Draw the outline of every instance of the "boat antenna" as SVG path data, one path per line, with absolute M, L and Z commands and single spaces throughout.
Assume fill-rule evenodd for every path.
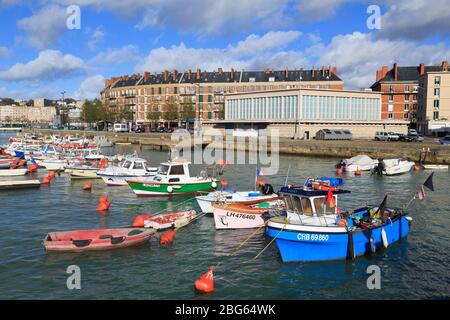
M 287 184 L 289 175 L 291 166 L 291 164 L 289 164 L 286 177 L 284 185 L 285 187 Z

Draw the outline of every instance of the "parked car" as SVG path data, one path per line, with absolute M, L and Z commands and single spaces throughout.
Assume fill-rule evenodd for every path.
M 416 134 L 408 133 L 410 134 L 406 135 L 401 134 L 399 137 L 399 141 L 414 142 L 422 142 L 424 140 L 423 136 Z
M 416 134 L 417 136 L 418 132 L 414 129 L 409 129 L 409 134 Z
M 375 133 L 375 140 L 378 141 L 398 141 L 400 137 L 399 136 L 399 135 L 392 132 L 379 131 Z
M 440 139 L 439 142 L 442 145 L 450 145 L 450 135 L 449 135 L 445 136 L 446 137 Z
M 135 129 L 135 133 L 141 133 L 145 132 L 144 128 L 140 127 L 139 127 Z

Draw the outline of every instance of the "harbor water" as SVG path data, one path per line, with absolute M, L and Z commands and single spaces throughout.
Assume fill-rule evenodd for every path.
M 270 242 L 263 230 L 253 238 L 234 256 L 229 255 L 255 230 L 215 230 L 213 216 L 206 215 L 176 232 L 174 245 L 161 247 L 156 236 L 143 246 L 117 250 L 76 254 L 46 254 L 41 242 L 48 232 L 79 229 L 112 228 L 131 225 L 136 215 L 193 208 L 200 210 L 193 196 L 144 198 L 137 198 L 129 187 L 106 187 L 102 180 L 94 180 L 92 192 L 82 191 L 83 181 L 71 181 L 64 173 L 57 177 L 51 185 L 29 190 L 0 191 L 0 299 L 371 299 L 406 299 L 441 298 L 450 296 L 449 248 L 450 236 L 448 230 L 450 223 L 450 172 L 436 171 L 434 177 L 435 193 L 427 190 L 425 201 L 412 203 L 410 214 L 413 220 L 408 238 L 390 246 L 385 250 L 349 261 L 282 263 L 275 244 L 271 245 L 256 261 L 252 258 Z M 364 173 L 360 176 L 348 175 L 345 187 L 353 193 L 341 196 L 338 203 L 339 209 L 349 209 L 367 204 L 379 204 L 388 193 L 388 206 L 403 206 L 426 178 L 428 170 L 389 177 L 380 177 Z M 334 175 L 334 165 L 338 159 L 291 156 L 280 156 L 280 167 L 278 175 L 263 178 L 277 190 L 283 185 L 290 165 L 289 183 L 300 184 L 308 177 Z M 254 186 L 256 165 L 233 165 L 225 170 L 223 177 L 237 190 L 251 190 Z M 207 271 L 211 265 L 215 266 L 215 292 L 200 296 L 194 292 L 194 281 Z M 381 289 L 369 290 L 367 286 L 367 268 L 373 264 L 381 269 Z M 69 290 L 66 283 L 69 276 L 67 267 L 77 265 L 81 271 L 81 290 Z M 147 159 L 152 167 L 167 159 L 167 152 L 138 150 L 139 156 Z M 98 197 L 108 193 L 113 202 L 108 213 L 102 214 L 96 211 Z M 109 153 L 131 153 L 136 147 L 114 147 Z M 39 169 L 36 177 L 41 178 L 47 174 L 47 170 Z M 6 143 L 8 135 L 0 134 L 0 144 Z M 201 166 L 195 166 L 196 173 L 200 172 Z

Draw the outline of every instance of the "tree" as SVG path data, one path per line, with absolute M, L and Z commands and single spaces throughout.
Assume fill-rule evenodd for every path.
M 99 100 L 95 99 L 97 100 L 92 101 L 86 100 L 83 105 L 82 108 L 81 115 L 81 119 L 85 122 L 90 124 L 105 120 L 106 116 L 106 109 Z
M 190 120 L 195 118 L 195 109 L 194 105 L 190 104 L 186 104 L 188 105 L 184 105 L 180 114 L 181 121 L 182 120 L 186 122 L 186 128 L 188 128 L 188 124 Z
M 163 117 L 167 122 L 168 120 L 168 126 L 170 129 L 170 122 L 177 120 L 179 115 L 176 105 L 172 103 L 171 103 L 167 105 L 166 110 Z
M 161 112 L 159 111 L 155 108 L 155 110 L 152 109 L 152 110 L 147 113 L 147 118 L 150 122 L 153 128 L 153 124 L 159 123 L 158 122 L 161 118 Z

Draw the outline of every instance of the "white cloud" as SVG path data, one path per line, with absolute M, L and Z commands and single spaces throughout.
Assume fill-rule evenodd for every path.
M 18 29 L 26 33 L 25 41 L 31 46 L 40 49 L 47 48 L 56 42 L 65 29 L 67 16 L 65 9 L 59 6 L 51 5 L 50 6 L 44 7 L 34 15 L 17 21 L 17 25 Z
M 94 99 L 99 97 L 100 96 L 100 92 L 103 88 L 104 86 L 105 78 L 101 75 L 94 75 L 96 76 L 91 76 L 87 78 L 81 83 L 79 88 L 74 92 L 73 97 L 76 99 Z
M 137 46 L 131 45 L 126 45 L 126 46 L 119 48 L 108 49 L 98 54 L 93 58 L 91 59 L 90 63 L 93 65 L 114 65 L 137 62 L 140 59 Z
M 299 0 L 297 4 L 297 8 L 300 15 L 302 21 L 310 23 L 321 21 L 325 20 L 334 16 L 338 7 L 346 3 L 351 2 L 356 2 L 349 0 L 322 0 L 318 1 L 304 0 Z
M 261 36 L 251 35 L 236 45 L 230 45 L 226 48 L 189 48 L 183 43 L 166 48 L 162 47 L 151 50 L 149 54 L 134 68 L 136 72 L 150 71 L 155 72 L 174 69 L 183 70 L 200 68 L 206 70 L 214 70 L 218 68 L 230 69 L 230 68 L 251 70 L 260 69 L 265 67 L 284 68 L 287 64 L 291 67 L 306 67 L 308 62 L 303 52 L 290 50 L 288 51 L 282 50 L 288 45 L 300 37 L 301 33 L 296 31 L 287 31 L 285 32 L 269 32 Z
M 35 81 L 48 80 L 50 81 L 69 77 L 75 74 L 85 71 L 85 64 L 81 58 L 68 54 L 64 54 L 56 50 L 44 50 L 39 53 L 37 58 L 26 63 L 18 63 L 7 70 L 0 71 L 0 80 L 11 82 L 24 81 Z
M 355 87 L 357 88 L 370 86 L 375 80 L 376 70 L 383 65 L 392 65 L 395 61 L 400 65 L 419 65 L 420 63 L 431 64 L 439 63 L 443 60 L 450 56 L 450 47 L 442 42 L 434 45 L 421 45 L 416 42 L 403 40 L 399 41 L 384 39 L 377 39 L 374 35 L 355 32 L 356 33 L 335 36 L 327 46 L 322 43 L 320 52 L 322 52 L 317 61 L 321 65 L 326 65 L 331 64 L 338 67 L 338 75 L 344 80 L 347 87 Z
M 0 58 L 8 56 L 10 52 L 9 48 L 2 46 L 0 46 Z
M 99 26 L 91 33 L 90 38 L 87 43 L 87 47 L 92 51 L 96 51 L 96 47 L 100 41 L 104 38 L 105 34 L 103 27 L 104 26 Z

